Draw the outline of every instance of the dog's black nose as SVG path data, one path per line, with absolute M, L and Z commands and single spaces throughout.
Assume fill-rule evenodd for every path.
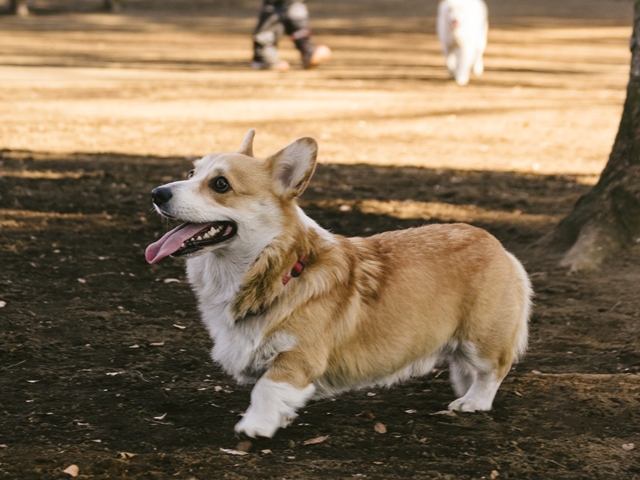
M 154 204 L 160 206 L 168 202 L 172 197 L 172 193 L 170 189 L 166 187 L 158 187 L 151 191 Z

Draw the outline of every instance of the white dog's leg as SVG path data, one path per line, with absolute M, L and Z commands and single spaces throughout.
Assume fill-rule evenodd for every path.
M 484 71 L 483 54 L 482 50 L 478 50 L 477 54 L 476 59 L 473 66 L 473 71 L 476 76 L 480 76 L 482 75 Z
M 459 54 L 459 50 L 449 51 L 449 52 L 445 54 L 445 58 L 446 66 L 449 72 L 451 78 L 455 78 L 455 72 L 457 67 Z
M 464 47 L 459 50 L 458 62 L 456 67 L 454 76 L 457 83 L 462 86 L 468 84 L 471 70 L 474 59 L 473 56 L 469 50 L 469 48 Z
M 297 416 L 296 409 L 303 407 L 315 391 L 315 387 L 312 383 L 303 389 L 298 389 L 286 382 L 275 382 L 263 376 L 256 384 L 251 394 L 251 403 L 243 418 L 235 427 L 236 433 L 250 437 L 266 437 L 271 438 L 279 428 L 285 428 Z

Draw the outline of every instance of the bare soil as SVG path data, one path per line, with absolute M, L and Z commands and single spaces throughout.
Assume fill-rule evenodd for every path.
M 0 17 L 0 470 L 0 479 L 71 478 L 62 470 L 75 463 L 82 478 L 203 479 L 279 478 L 640 479 L 640 244 L 607 263 L 600 272 L 573 276 L 531 248 L 593 184 L 606 161 L 617 127 L 628 73 L 631 1 L 489 1 L 492 27 L 486 74 L 462 89 L 447 80 L 434 35 L 435 2 L 379 0 L 309 2 L 316 39 L 334 48 L 334 60 L 314 71 L 293 70 L 286 75 L 249 71 L 250 34 L 259 1 L 130 1 L 118 16 L 99 13 L 101 1 L 34 1 L 30 18 Z M 144 260 L 143 249 L 169 227 L 150 210 L 150 189 L 187 173 L 190 158 L 214 150 L 235 150 L 249 127 L 257 127 L 256 152 L 263 156 L 303 134 L 319 138 L 322 163 L 300 203 L 319 224 L 343 235 L 365 235 L 432 222 L 465 221 L 488 229 L 524 262 L 537 290 L 528 355 L 505 380 L 490 413 L 438 415 L 453 398 L 446 368 L 394 388 L 358 391 L 307 405 L 292 426 L 240 456 L 221 451 L 238 447 L 232 428 L 248 404 L 250 388 L 237 386 L 208 358 L 211 341 L 202 324 L 180 260 L 169 259 L 150 267 Z M 282 41 L 282 56 L 295 63 L 297 57 L 287 38 Z M 305 446 L 306 440 L 327 436 L 322 442 Z M 385 434 L 373 429 L 378 421 L 386 426 Z

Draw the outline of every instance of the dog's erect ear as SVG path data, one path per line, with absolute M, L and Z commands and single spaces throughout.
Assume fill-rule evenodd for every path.
M 239 153 L 252 157 L 253 157 L 253 140 L 256 132 L 255 129 L 250 129 L 245 135 L 242 145 L 239 151 Z
M 312 137 L 303 137 L 296 140 L 278 152 L 266 158 L 278 193 L 283 196 L 292 198 L 301 195 L 305 189 L 315 169 L 318 147 L 317 142 Z

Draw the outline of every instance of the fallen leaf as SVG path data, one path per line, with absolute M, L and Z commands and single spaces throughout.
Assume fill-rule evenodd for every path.
M 326 435 L 328 436 L 321 436 L 310 439 L 303 442 L 302 441 L 303 445 L 312 445 L 321 443 L 325 441 L 330 436 Z
M 180 329 L 185 329 L 188 327 L 181 325 L 177 324 L 173 324 L 174 327 Z
M 36 383 L 40 380 L 27 380 L 28 383 Z
M 137 344 L 133 344 L 135 345 L 131 345 L 129 348 L 135 349 L 140 347 L 139 346 L 138 344 Z
M 165 342 L 163 341 L 161 342 L 155 342 L 149 344 L 152 346 L 164 346 Z
M 2 308 L 6 306 L 8 304 L 4 301 L 0 301 L 0 308 Z
M 132 453 L 126 452 L 119 452 L 118 455 L 123 459 L 127 459 L 132 458 L 137 455 Z
M 378 433 L 383 434 L 387 432 L 387 428 L 386 427 L 383 423 L 379 422 L 376 422 L 374 426 L 374 430 Z
M 152 417 L 156 420 L 163 420 L 167 415 L 167 413 L 164 414 L 156 417 Z
M 375 461 L 374 460 L 373 464 L 378 465 L 383 465 L 384 463 L 385 462 Z
M 0 448 L 7 448 L 9 447 L 5 444 L 0 444 Z
M 102 443 L 101 439 L 96 439 L 92 440 L 93 442 L 98 443 Z
M 65 473 L 71 476 L 71 477 L 75 477 L 78 476 L 79 472 L 79 468 L 78 466 L 74 464 L 75 465 L 71 465 L 64 470 L 63 473 Z
M 107 372 L 106 375 L 109 376 L 116 376 L 124 372 Z
M 626 451 L 630 451 L 634 449 L 635 448 L 635 444 L 632 443 L 622 444 L 622 449 Z
M 367 395 L 367 396 L 371 397 L 376 396 L 376 393 L 372 392 L 368 392 Z
M 520 397 L 524 397 L 522 396 L 524 395 L 519 392 L 515 390 L 514 389 L 513 393 L 518 396 Z
M 490 479 L 493 480 L 494 480 L 499 476 L 499 472 L 497 470 L 493 470 L 490 475 Z
M 426 437 L 419 439 L 418 441 L 422 443 L 426 443 L 427 439 Z
M 542 372 L 538 370 L 532 370 L 531 373 L 538 375 L 542 374 Z
M 78 278 L 77 281 L 82 284 L 86 284 L 86 280 L 82 278 Z
M 406 409 L 405 413 L 410 414 L 418 413 L 417 412 L 417 410 L 411 409 L 407 410 Z
M 248 453 L 242 451 L 231 449 L 220 448 L 220 452 L 221 451 L 224 453 L 231 455 L 235 455 L 239 456 L 248 455 Z
M 271 454 L 272 452 L 273 451 L 269 449 L 268 449 L 261 450 L 261 453 L 266 454 Z
M 216 386 L 215 385 L 214 389 L 217 393 L 218 392 L 222 390 L 224 389 L 220 386 Z
M 179 279 L 171 278 L 167 278 L 162 281 L 166 284 L 173 283 L 180 283 L 180 281 Z
M 452 416 L 456 416 L 455 412 L 454 411 L 446 410 L 442 410 L 431 414 L 434 415 L 441 415 Z

